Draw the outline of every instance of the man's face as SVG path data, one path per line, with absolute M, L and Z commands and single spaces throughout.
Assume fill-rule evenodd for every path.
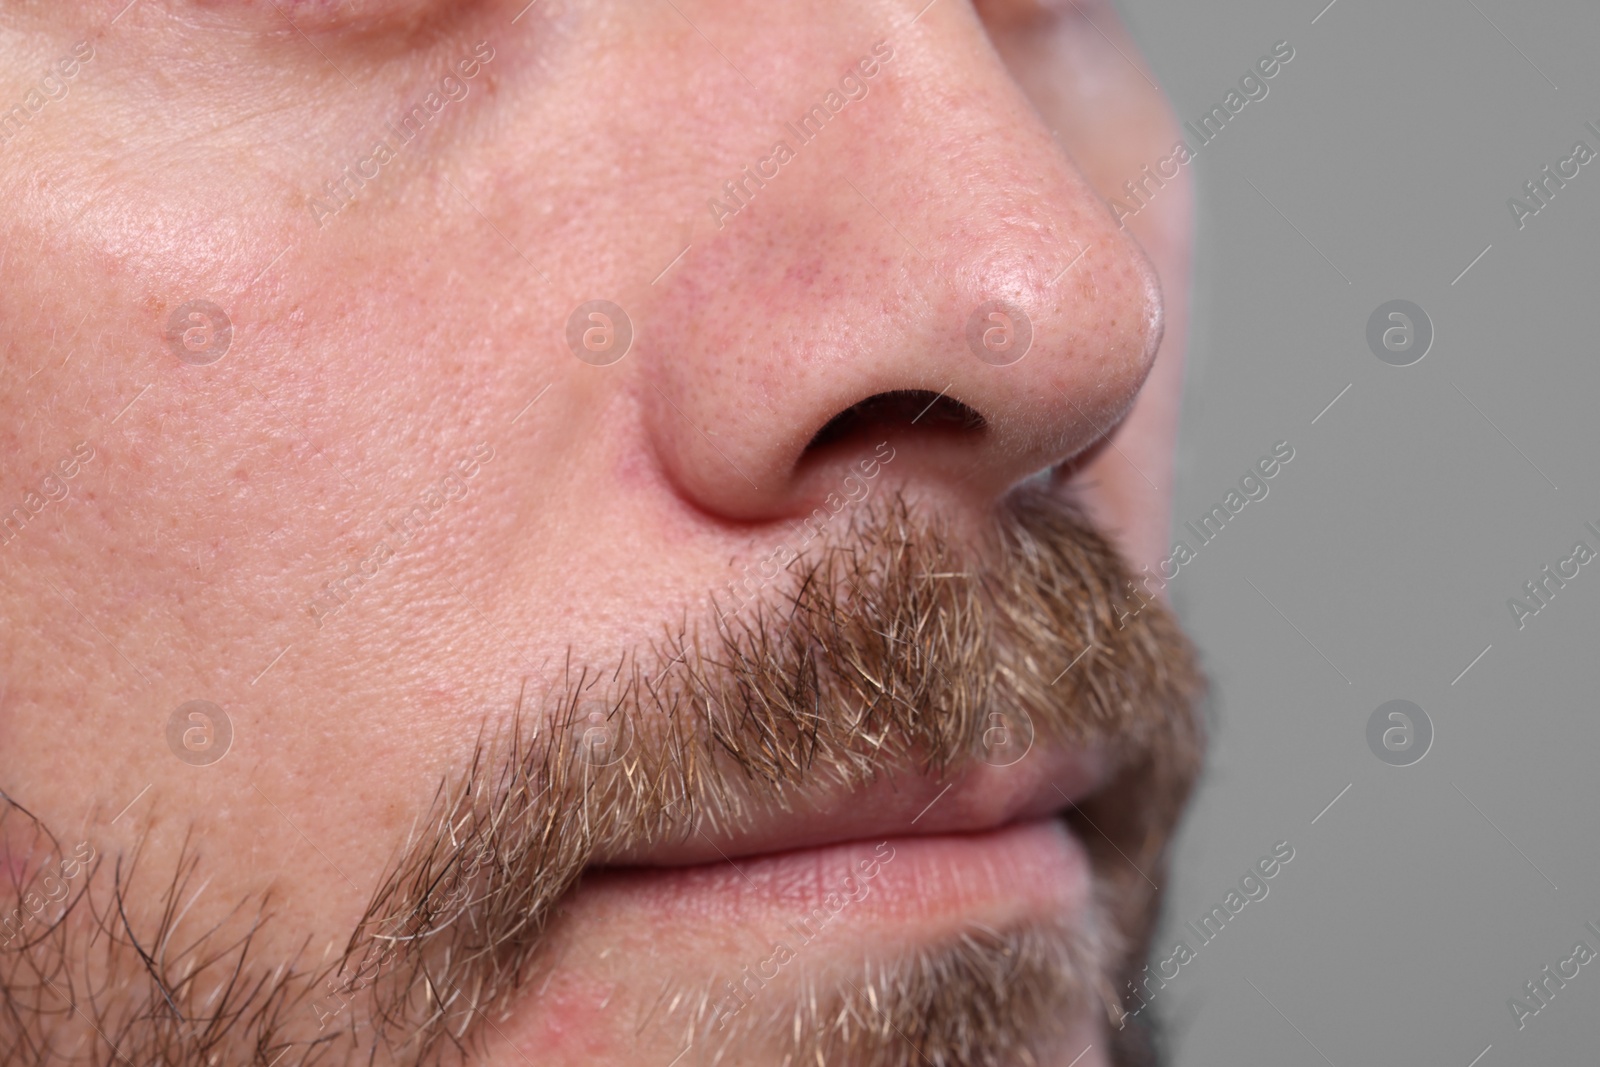
M 1198 761 L 1193 654 L 1141 570 L 1163 558 L 1187 275 L 1188 189 L 1141 169 L 1172 154 L 1172 123 L 1113 11 L 1096 3 L 654 0 L 0 0 L 0 250 L 8 284 L 0 290 L 0 573 L 0 1063 L 239 1064 L 1137 1063 L 1148 1041 L 1120 1009 L 1135 993 L 1169 834 Z M 1149 205 L 1120 227 L 1102 198 L 1140 181 Z

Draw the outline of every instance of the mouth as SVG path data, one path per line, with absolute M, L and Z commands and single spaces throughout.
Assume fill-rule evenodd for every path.
M 594 929 L 607 930 L 606 953 L 649 953 L 663 978 L 641 1029 L 653 1029 L 689 1063 L 711 1062 L 736 1043 L 741 1061 L 772 1034 L 814 1035 L 771 1051 L 772 1063 L 810 1061 L 820 1052 L 831 1063 L 1015 1062 L 1071 1060 L 1095 1042 L 1104 983 L 1098 978 L 1114 936 L 1101 927 L 1094 860 L 1065 817 L 1110 779 L 1110 762 L 1097 750 L 1040 744 L 1016 763 L 998 767 L 977 760 L 944 777 L 921 774 L 884 775 L 865 787 L 812 794 L 732 828 L 691 830 L 680 840 L 597 859 L 553 926 L 554 945 Z M 942 1013 L 948 1032 L 908 1005 L 920 998 L 962 1000 Z M 944 968 L 995 973 L 982 983 L 930 978 Z M 948 1059 L 927 1054 L 962 1039 L 971 1042 Z M 554 956 L 569 963 L 578 947 L 570 944 Z M 985 1022 L 956 1025 L 956 1018 L 981 1014 Z M 567 990 L 576 1003 L 599 991 Z M 1091 1054 L 1079 1066 L 1106 1062 Z
M 634 895 L 667 921 L 711 921 L 726 925 L 751 924 L 782 914 L 796 917 L 795 929 L 820 928 L 849 908 L 875 902 L 854 912 L 862 924 L 881 931 L 895 926 L 941 924 L 955 929 L 974 920 L 999 928 L 1032 911 L 1078 912 L 1088 905 L 1090 861 L 1062 818 L 1045 815 L 974 832 L 891 835 L 672 867 L 600 867 L 586 878 L 585 890 Z
M 989 763 L 976 758 L 948 775 L 932 775 L 905 768 L 897 773 L 880 773 L 864 786 L 832 785 L 785 794 L 777 802 L 751 806 L 736 826 L 719 821 L 689 829 L 673 839 L 625 846 L 598 854 L 592 867 L 603 869 L 689 866 L 828 847 L 861 841 L 957 834 L 980 834 L 1025 821 L 1061 815 L 1101 789 L 1112 776 L 1112 762 L 1103 749 L 1042 744 L 1028 748 L 1014 763 Z
M 1055 1062 L 1100 1067 L 1108 1063 L 1100 1012 L 1108 994 L 1103 971 L 1121 946 L 1100 913 L 1094 861 L 1060 814 L 1019 814 L 999 825 L 956 832 L 908 824 L 895 831 L 788 849 L 720 855 L 707 862 L 595 867 L 552 918 L 537 1012 L 511 1014 L 516 1053 L 542 1052 L 545 1062 L 634 1062 L 646 1055 L 677 1066 L 726 1063 L 822 1063 L 844 1067 L 907 1067 L 922 1063 L 988 1065 Z M 581 1050 L 568 1040 L 582 1032 Z
M 373 898 L 362 944 L 418 945 L 401 964 L 428 970 L 429 988 L 469 985 L 515 1041 L 504 1061 L 583 1062 L 898 1064 L 1071 1062 L 1104 1028 L 1123 979 L 1149 936 L 1166 838 L 1193 777 L 1199 748 L 1190 706 L 1200 684 L 1189 648 L 1172 618 L 1154 609 L 1120 629 L 1115 608 L 1122 570 L 1113 548 L 1058 502 L 1030 494 L 1000 523 L 992 557 L 965 553 L 897 505 L 835 548 L 825 546 L 785 597 L 696 640 L 673 642 L 600 677 L 581 668 L 529 697 L 531 732 L 516 727 L 441 798 L 431 826 Z

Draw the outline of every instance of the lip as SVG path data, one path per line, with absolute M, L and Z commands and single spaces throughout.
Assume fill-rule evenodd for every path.
M 806 997 L 862 982 L 874 969 L 971 936 L 973 932 L 1044 926 L 1080 927 L 1094 907 L 1092 861 L 1061 818 L 1043 816 L 972 833 L 915 833 L 672 866 L 616 867 L 591 871 L 555 919 L 547 948 L 553 961 L 530 1009 L 512 1014 L 494 1034 L 508 1046 L 496 1064 L 722 1063 L 713 1042 L 684 1041 L 685 1025 L 702 1011 L 714 1029 L 723 1012 L 750 1022 L 766 1038 L 781 1039 L 785 1028 L 769 1020 L 791 1017 Z M 1062 1019 L 1080 1028 L 1097 1026 L 1087 1003 L 1062 1003 Z M 752 1059 L 730 1062 L 778 1062 L 776 1054 Z M 1103 1060 L 1091 1057 L 1079 1067 L 1103 1067 Z
M 937 833 L 873 838 L 670 868 L 616 868 L 585 878 L 585 895 L 622 897 L 660 919 L 678 924 L 710 921 L 733 926 L 767 923 L 792 915 L 805 916 L 826 905 L 830 893 L 844 902 L 832 911 L 862 925 L 857 932 L 891 931 L 910 923 L 920 939 L 929 935 L 929 923 L 955 929 L 976 919 L 999 927 L 1020 916 L 1044 913 L 1077 913 L 1089 904 L 1089 858 L 1061 819 L 1041 816 L 974 833 Z M 849 897 L 844 887 L 853 881 L 858 893 Z
M 592 867 L 676 867 L 891 838 L 980 833 L 1057 814 L 1097 791 L 1110 777 L 1111 766 L 1100 751 L 1038 743 L 1013 765 L 993 766 L 974 759 L 943 778 L 905 768 L 885 771 L 865 787 L 795 790 L 786 807 L 770 804 L 753 807 L 737 825 L 701 825 L 677 838 L 599 855 Z

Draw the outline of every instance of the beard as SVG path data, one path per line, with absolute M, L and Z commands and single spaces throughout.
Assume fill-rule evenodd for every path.
M 250 899 L 200 939 L 172 936 L 203 872 L 193 851 L 153 879 L 139 849 L 95 861 L 74 890 L 0 945 L 0 1064 L 108 1062 L 187 1064 L 440 1063 L 470 1061 L 476 1042 L 514 1007 L 537 1010 L 538 976 L 556 965 L 546 951 L 586 873 L 702 836 L 709 840 L 805 807 L 816 795 L 845 796 L 897 775 L 950 780 L 981 759 L 995 722 L 1027 730 L 1034 744 L 1096 751 L 1111 769 L 1105 786 L 1064 813 L 1093 863 L 1094 904 L 1083 923 L 978 928 L 875 964 L 850 981 L 812 985 L 719 1027 L 710 984 L 679 983 L 650 1024 L 675 1028 L 707 1063 L 742 1040 L 777 1041 L 775 1062 L 879 1065 L 1032 1063 L 1069 1013 L 1104 1010 L 1119 1065 L 1154 1062 L 1146 1028 L 1124 1025 L 1118 996 L 1148 953 L 1170 835 L 1199 768 L 1202 744 L 1195 708 L 1204 688 L 1193 649 L 1164 605 L 1149 604 L 1130 619 L 1122 609 L 1131 580 L 1115 549 L 1071 506 L 1043 490 L 1022 488 L 1006 499 L 977 543 L 963 543 L 898 499 L 863 508 L 844 535 L 799 553 L 770 593 L 737 610 L 716 602 L 603 667 L 577 659 L 484 727 L 470 762 L 444 780 L 380 882 L 362 918 L 331 962 L 263 962 L 258 946 L 273 920 L 270 898 Z M 29 863 L 62 852 L 57 837 L 15 799 L 2 795 L 16 901 L 1 900 L 0 922 L 27 899 Z M 78 1046 L 61 1036 L 89 1027 L 104 1043 Z

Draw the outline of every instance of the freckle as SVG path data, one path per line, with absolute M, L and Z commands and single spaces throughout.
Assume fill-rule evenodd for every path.
M 166 302 L 158 293 L 148 293 L 142 301 L 142 305 L 145 311 L 151 314 L 158 314 L 166 309 Z

